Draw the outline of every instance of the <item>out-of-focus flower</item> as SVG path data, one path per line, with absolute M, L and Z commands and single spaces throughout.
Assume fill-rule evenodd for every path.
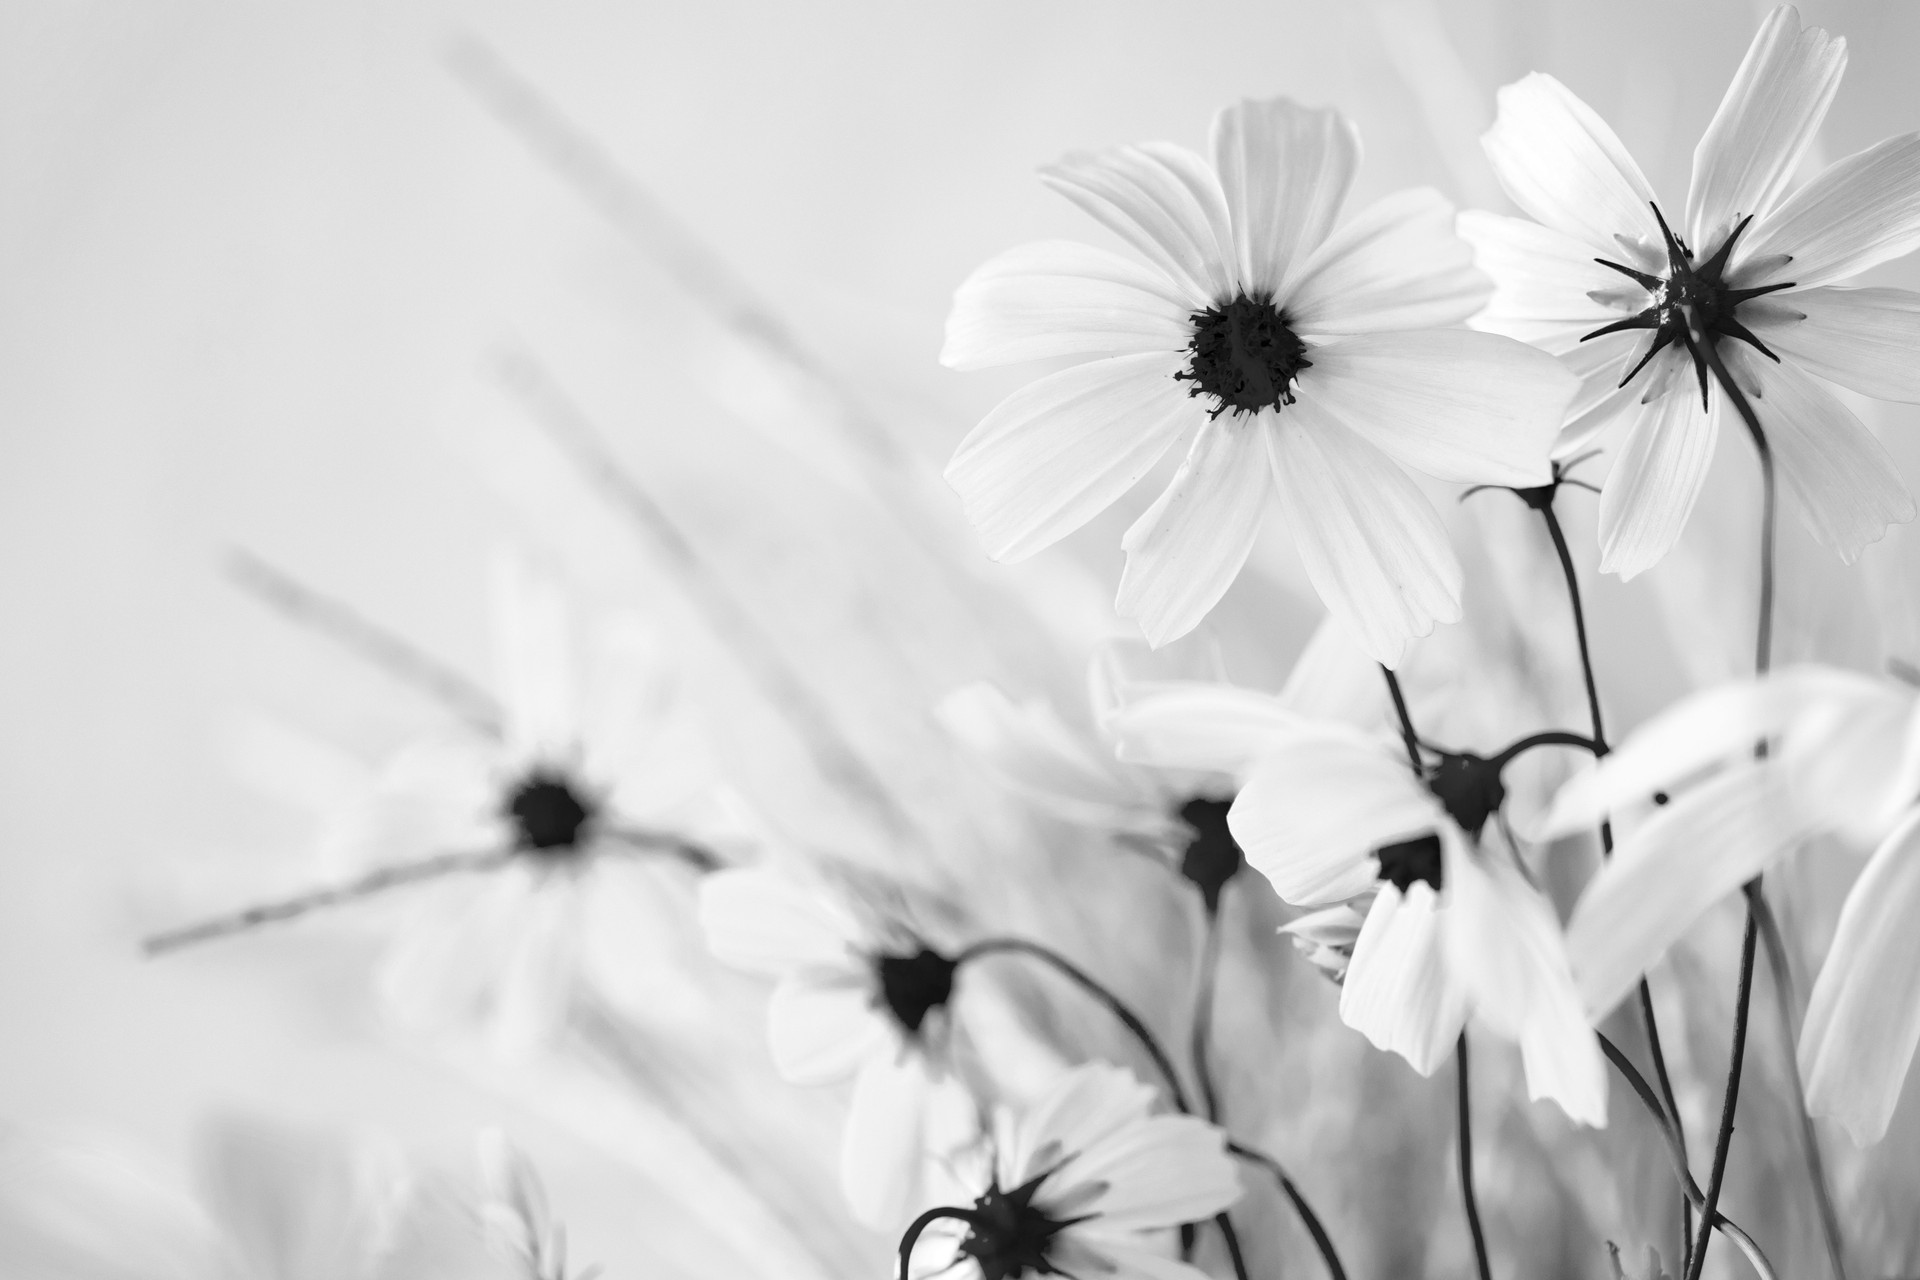
M 713 953 L 726 964 L 778 979 L 768 1009 L 768 1044 L 781 1076 L 797 1084 L 823 1084 L 853 1076 L 853 1093 L 842 1142 L 840 1169 L 843 1188 L 857 1219 L 876 1228 L 894 1229 L 917 1202 L 927 1150 L 929 1115 L 937 1088 L 950 1087 L 955 1028 L 950 1007 L 957 965 L 895 918 L 861 917 L 830 897 L 780 872 L 756 868 L 721 872 L 702 883 L 699 915 Z
M 1617 418 L 1632 417 L 1624 443 L 1604 486 L 1599 508 L 1602 569 L 1629 578 L 1658 562 L 1678 539 L 1704 482 L 1719 426 L 1733 408 L 1711 374 L 1718 365 L 1746 395 L 1811 532 L 1848 561 L 1916 509 L 1889 456 L 1867 428 L 1810 374 L 1877 398 L 1919 402 L 1920 293 L 1829 287 L 1920 246 L 1920 133 L 1897 136 L 1835 163 L 1791 194 L 1789 185 L 1839 86 L 1846 59 L 1845 41 L 1800 24 L 1796 10 L 1782 5 L 1767 17 L 1697 148 L 1684 219 L 1666 219 L 1648 182 L 1607 124 L 1555 78 L 1538 72 L 1499 91 L 1499 116 L 1483 142 L 1503 187 L 1533 222 L 1476 212 L 1462 215 L 1460 228 L 1499 287 L 1478 326 L 1529 340 L 1558 355 L 1584 380 L 1554 452 L 1565 457 Z
M 1569 945 L 1589 1011 L 1603 1014 L 1706 909 L 1815 835 L 1827 832 L 1878 845 L 1845 900 L 1833 942 L 1814 987 L 1798 1046 L 1810 1111 L 1839 1121 L 1862 1146 L 1885 1135 L 1920 1035 L 1920 839 L 1920 692 L 1906 684 L 1823 667 L 1801 665 L 1758 680 L 1717 686 L 1681 701 L 1628 737 L 1619 750 L 1563 789 L 1548 820 L 1549 833 L 1579 828 L 1601 812 L 1628 810 L 1659 792 L 1665 803 L 1629 836 L 1585 890 L 1569 924 Z M 1767 756 L 1755 759 L 1754 743 L 1768 740 Z
M 478 1144 L 482 1191 L 477 1214 L 488 1245 L 496 1256 L 508 1260 L 526 1280 L 590 1280 L 600 1272 L 597 1265 L 576 1273 L 568 1270 L 566 1234 L 561 1226 L 554 1221 L 541 1180 L 531 1161 L 497 1129 L 483 1133 Z
M 1551 1097 L 1574 1119 L 1593 1126 L 1606 1123 L 1605 1065 L 1575 990 L 1558 922 L 1548 901 L 1525 880 L 1514 851 L 1489 848 L 1482 831 L 1506 799 L 1500 773 L 1507 759 L 1442 752 L 1417 778 L 1395 742 L 1340 723 L 1293 716 L 1273 705 L 1260 733 L 1246 734 L 1252 718 L 1233 704 L 1253 703 L 1263 694 L 1199 686 L 1165 691 L 1134 701 L 1114 722 L 1124 756 L 1193 763 L 1177 744 L 1213 742 L 1212 764 L 1234 768 L 1242 783 L 1228 822 L 1251 864 L 1292 905 L 1326 908 L 1372 894 L 1346 966 L 1340 998 L 1341 1018 L 1380 1048 L 1399 1053 L 1424 1075 L 1444 1061 L 1471 1012 L 1521 1047 L 1531 1097 Z
M 984 1280 L 1007 1280 L 1054 1275 L 1111 1277 L 1115 1280 L 1200 1280 L 1204 1273 L 1167 1255 L 1164 1232 L 1181 1224 L 1207 1220 L 1239 1199 L 1242 1187 L 1223 1132 L 1197 1117 L 1151 1113 L 1156 1092 L 1119 1067 L 1088 1063 L 1070 1071 L 1023 1112 L 997 1111 L 988 1166 L 972 1183 L 977 1195 L 970 1206 L 930 1210 L 908 1236 L 902 1250 L 914 1257 L 916 1274 L 978 1275 Z
M 946 473 L 995 559 L 1023 559 L 1083 524 L 1135 485 L 1190 426 L 1198 429 L 1179 474 L 1122 539 L 1128 557 L 1116 604 L 1157 646 L 1192 630 L 1239 574 L 1276 488 L 1313 586 L 1383 662 L 1397 663 L 1408 639 L 1458 617 L 1461 570 L 1436 514 L 1402 464 L 1452 482 L 1534 485 L 1547 480 L 1547 448 L 1574 381 L 1524 346 L 1455 328 L 1483 303 L 1487 286 L 1454 233 L 1451 206 L 1430 189 L 1397 193 L 1334 225 L 1360 160 L 1357 133 L 1343 116 L 1280 99 L 1236 104 L 1218 113 L 1212 129 L 1212 164 L 1177 145 L 1154 143 L 1068 157 L 1042 171 L 1043 180 L 1132 244 L 1151 266 L 1077 243 L 1047 242 L 1011 250 L 981 267 L 958 289 L 942 360 L 968 368 L 1067 355 L 1101 357 L 1040 379 L 999 404 L 960 445 Z

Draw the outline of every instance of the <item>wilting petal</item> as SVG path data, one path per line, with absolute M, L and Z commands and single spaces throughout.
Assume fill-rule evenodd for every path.
M 1889 453 L 1848 408 L 1791 363 L 1774 364 L 1741 344 L 1726 344 L 1725 358 L 1738 383 L 1759 390 L 1750 400 L 1774 455 L 1780 475 L 1813 536 L 1850 564 L 1866 545 L 1883 538 L 1889 525 L 1914 519 L 1914 504 Z
M 1007 397 L 963 440 L 944 472 L 992 557 L 1008 562 L 1028 557 L 1085 523 L 1132 487 L 1172 445 L 1184 425 L 1196 416 L 1180 383 L 1172 379 L 1179 362 L 1167 353 L 1147 353 L 1094 361 L 1041 378 Z
M 1446 481 L 1524 486 L 1545 484 L 1550 477 L 1549 450 L 1579 383 L 1550 355 L 1506 337 L 1460 329 L 1434 329 L 1417 332 L 1360 335 L 1312 348 L 1313 367 L 1299 375 L 1298 394 L 1401 463 Z
M 1920 132 L 1894 137 L 1831 165 L 1755 223 L 1738 247 L 1729 280 L 1739 288 L 1789 279 L 1802 289 L 1833 283 L 1920 247 Z
M 700 918 L 711 952 L 726 965 L 780 977 L 796 971 L 854 972 L 862 931 L 854 918 L 829 899 L 776 872 L 760 869 L 732 869 L 706 876 L 700 887 Z
M 1601 571 L 1618 573 L 1624 582 L 1659 562 L 1678 540 L 1705 481 L 1717 436 L 1720 397 L 1715 400 L 1716 413 L 1704 410 L 1692 386 L 1682 386 L 1642 406 L 1604 485 L 1599 507 Z
M 1211 147 L 1233 232 L 1240 286 L 1251 293 L 1275 297 L 1290 269 L 1321 243 L 1332 227 L 1359 165 L 1360 144 L 1352 124 L 1336 110 L 1307 108 L 1282 97 L 1263 101 L 1243 101 L 1220 111 L 1213 121 Z
M 1594 262 L 1594 249 L 1584 241 L 1529 220 L 1470 210 L 1458 215 L 1458 234 L 1472 247 L 1475 265 L 1492 279 L 1496 287 L 1487 307 L 1472 319 L 1473 328 L 1526 341 L 1558 354 L 1578 347 L 1580 336 L 1622 317 L 1620 311 L 1588 296 L 1593 293 L 1615 291 L 1627 280 Z
M 1473 249 L 1455 233 L 1453 206 L 1432 188 L 1416 188 L 1392 194 L 1363 209 L 1326 240 L 1299 269 L 1280 302 L 1292 328 L 1317 335 L 1406 330 L 1461 323 L 1478 310 L 1491 294 L 1492 282 L 1475 267 Z
M 1325 905 L 1363 893 L 1377 879 L 1378 865 L 1372 854 L 1378 847 L 1436 830 L 1447 821 L 1437 802 L 1385 744 L 1339 726 L 1328 725 L 1294 735 L 1287 744 L 1270 749 L 1252 768 L 1229 813 L 1229 827 L 1251 865 L 1270 880 L 1280 897 L 1296 905 Z
M 1775 7 L 1760 28 L 1695 151 L 1688 205 L 1690 242 L 1703 256 L 1712 252 L 1740 217 L 1767 212 L 1784 190 L 1826 114 L 1846 68 L 1846 42 L 1819 28 L 1801 28 L 1797 12 L 1790 6 Z
M 1379 1049 L 1400 1053 L 1421 1075 L 1430 1075 L 1452 1051 L 1467 1017 L 1466 997 L 1448 967 L 1437 896 L 1425 882 L 1415 882 L 1405 895 L 1391 885 L 1383 886 L 1364 923 L 1342 989 L 1339 1010 L 1344 1023 L 1365 1035 Z
M 1110 717 L 1107 725 L 1121 759 L 1164 768 L 1202 770 L 1239 774 L 1262 755 L 1309 727 L 1309 723 L 1272 695 L 1230 685 L 1196 682 L 1167 682 L 1127 702 Z
M 1920 1040 L 1920 899 L 1920 809 L 1916 809 L 1872 856 L 1844 903 L 1832 946 L 1816 980 L 1799 1040 L 1799 1066 L 1806 1080 L 1809 1111 L 1842 1124 L 1857 1145 L 1869 1145 L 1884 1137 Z
M 856 1079 L 842 1140 L 840 1180 L 855 1219 L 877 1230 L 896 1230 L 917 1207 L 925 1151 L 923 1141 L 930 1084 L 924 1059 L 916 1051 L 888 1048 L 870 1057 Z
M 1530 887 L 1501 853 L 1472 853 L 1456 842 L 1449 842 L 1443 880 L 1449 893 L 1443 918 L 1448 960 L 1469 997 L 1475 1014 L 1501 1035 L 1520 1044 L 1531 1099 L 1553 1099 L 1576 1122 L 1598 1127 L 1607 1123 L 1607 1068 L 1573 979 L 1559 922 L 1546 899 Z
M 799 977 L 782 982 L 775 990 L 768 1005 L 769 1048 L 775 1066 L 783 1078 L 797 1084 L 818 1084 L 844 1078 L 877 1052 L 884 1052 L 891 1032 L 875 1011 L 876 994 L 873 986 L 847 975 L 821 980 Z
M 1274 475 L 1286 516 L 1308 577 L 1327 606 L 1347 623 L 1377 661 L 1397 665 L 1409 639 L 1430 633 L 1435 622 L 1457 621 L 1462 570 L 1436 513 L 1420 488 L 1381 451 L 1303 399 L 1287 409 L 1286 420 L 1269 437 Z
M 1182 350 L 1190 339 L 1192 302 L 1163 274 L 1105 250 L 1068 241 L 1048 241 L 1011 249 L 980 266 L 957 289 L 940 361 L 951 368 L 967 369 L 1067 355 L 1108 354 Z
M 1159 499 L 1128 529 L 1121 542 L 1127 556 L 1116 600 L 1117 613 L 1137 620 L 1149 642 L 1157 647 L 1185 634 L 1200 622 L 1236 578 L 1253 546 L 1272 486 L 1262 437 L 1273 429 L 1272 415 L 1264 412 L 1248 418 L 1225 416 L 1205 421 L 1179 471 Z
M 935 716 L 947 730 L 968 747 L 1004 784 L 1069 821 L 1126 824 L 1148 798 L 1108 759 L 1095 754 L 1042 700 L 1015 703 L 997 688 L 982 681 L 953 691 L 935 708 Z
M 1234 291 L 1232 233 L 1219 182 L 1204 160 L 1187 150 L 1166 143 L 1068 155 L 1040 172 L 1041 180 L 1132 244 L 1179 285 L 1196 308 L 1231 298 Z
M 1912 358 L 1920 346 L 1920 293 L 1888 288 L 1855 289 L 1831 287 L 1790 292 L 1750 302 L 1740 310 L 1743 322 L 1775 352 L 1798 363 L 1810 373 L 1874 398 L 1911 403 L 1920 402 L 1920 362 Z
M 1588 106 L 1552 76 L 1537 72 L 1499 90 L 1497 120 L 1481 141 L 1502 186 L 1524 212 L 1545 225 L 1579 239 L 1609 258 L 1621 252 L 1616 235 L 1659 243 L 1659 230 L 1651 211 L 1654 195 L 1646 180 L 1611 128 Z
M 1567 926 L 1567 946 L 1587 1014 L 1596 1020 L 1609 1012 L 1702 914 L 1806 838 L 1808 827 L 1786 798 L 1788 782 L 1771 762 L 1748 763 L 1698 786 L 1653 815 L 1616 849 L 1584 891 Z

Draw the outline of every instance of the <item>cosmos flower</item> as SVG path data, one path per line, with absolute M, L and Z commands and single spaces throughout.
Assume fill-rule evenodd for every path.
M 929 1210 L 903 1240 L 903 1272 L 910 1257 L 917 1273 L 1008 1280 L 1054 1275 L 1110 1277 L 1114 1280 L 1201 1280 L 1205 1273 L 1167 1255 L 1168 1229 L 1211 1218 L 1238 1200 L 1242 1189 L 1222 1131 L 1196 1117 L 1150 1113 L 1157 1093 L 1118 1067 L 1087 1063 L 1066 1073 L 1027 1109 L 997 1111 L 988 1165 L 975 1180 L 972 1205 Z
M 1846 59 L 1845 41 L 1800 24 L 1796 10 L 1782 5 L 1766 18 L 1697 149 L 1686 205 L 1662 204 L 1606 122 L 1558 81 L 1538 72 L 1499 91 L 1499 114 L 1483 145 L 1505 190 L 1531 221 L 1470 211 L 1459 224 L 1498 287 L 1479 327 L 1529 340 L 1558 355 L 1584 381 L 1554 452 L 1564 457 L 1617 419 L 1628 427 L 1599 504 L 1601 568 L 1629 578 L 1658 563 L 1678 538 L 1703 484 L 1721 424 L 1733 410 L 1715 376 L 1721 366 L 1754 409 L 1787 490 L 1813 534 L 1849 562 L 1892 523 L 1913 519 L 1915 507 L 1885 449 L 1822 380 L 1885 400 L 1920 401 L 1920 367 L 1910 356 L 1920 338 L 1920 293 L 1833 286 L 1920 245 L 1920 133 L 1894 137 L 1831 165 L 1795 191 L 1789 185 L 1839 86 Z
M 1575 1120 L 1595 1126 L 1606 1123 L 1605 1063 L 1576 994 L 1557 918 L 1550 903 L 1528 882 L 1514 849 L 1497 847 L 1484 830 L 1506 800 L 1501 772 L 1514 749 L 1492 758 L 1436 751 L 1416 779 L 1398 743 L 1346 724 L 1269 712 L 1263 733 L 1246 734 L 1250 717 L 1224 700 L 1222 690 L 1195 686 L 1138 699 L 1115 719 L 1124 757 L 1195 763 L 1193 744 L 1232 742 L 1231 756 L 1214 755 L 1210 763 L 1233 767 L 1242 784 L 1227 819 L 1249 862 L 1285 901 L 1300 907 L 1331 908 L 1368 899 L 1357 935 L 1345 935 L 1350 916 L 1318 914 L 1300 936 L 1323 969 L 1346 950 L 1340 1017 L 1380 1048 L 1401 1054 L 1420 1073 L 1429 1074 L 1444 1061 L 1471 1014 L 1520 1046 L 1532 1098 L 1552 1098 Z M 1234 690 L 1237 703 L 1262 696 Z
M 815 1085 L 853 1077 L 854 1086 L 841 1149 L 841 1183 L 857 1220 L 879 1229 L 896 1228 L 918 1200 L 935 1090 L 950 1076 L 954 1030 L 950 1007 L 957 964 L 894 919 L 862 918 L 830 897 L 779 872 L 756 868 L 721 872 L 702 883 L 699 916 L 714 955 L 726 964 L 778 980 L 768 1008 L 768 1043 L 777 1071 L 794 1084 Z
M 1389 195 L 1341 223 L 1338 215 L 1360 160 L 1357 134 L 1344 116 L 1279 99 L 1229 106 L 1214 119 L 1211 161 L 1163 142 L 1070 156 L 1042 171 L 1042 179 L 1139 250 L 1147 265 L 1090 246 L 1052 241 L 1014 249 L 981 266 L 957 291 L 942 361 L 961 370 L 1059 356 L 1097 357 L 1035 381 L 997 406 L 960 445 L 946 472 L 992 557 L 1018 561 L 1079 527 L 1130 489 L 1191 428 L 1193 441 L 1174 481 L 1122 538 L 1127 557 L 1116 606 L 1157 646 L 1190 631 L 1228 588 L 1246 559 L 1275 490 L 1314 588 L 1383 662 L 1397 663 L 1407 641 L 1459 616 L 1460 568 L 1435 511 L 1402 465 L 1451 482 L 1535 485 L 1548 480 L 1547 451 L 1574 380 L 1524 346 L 1457 328 L 1484 302 L 1487 285 L 1453 231 L 1451 206 L 1430 189 Z
M 1548 834 L 1577 829 L 1600 812 L 1631 812 L 1657 793 L 1665 803 L 1626 837 L 1584 892 L 1569 923 L 1569 943 L 1583 996 L 1594 1014 L 1609 1008 L 1706 910 L 1816 835 L 1828 832 L 1877 847 L 1844 902 L 1834 939 L 1815 984 L 1798 1044 L 1810 1111 L 1837 1120 L 1862 1146 L 1884 1137 L 1920 1037 L 1920 933 L 1911 926 L 1920 910 L 1920 692 L 1906 684 L 1824 667 L 1800 665 L 1763 678 L 1718 686 L 1684 699 L 1639 729 L 1594 770 L 1567 784 L 1548 818 Z M 1765 738 L 1768 756 L 1755 760 L 1751 747 Z

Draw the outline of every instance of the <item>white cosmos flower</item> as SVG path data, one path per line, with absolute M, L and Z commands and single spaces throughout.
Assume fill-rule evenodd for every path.
M 1249 863 L 1291 905 L 1330 908 L 1372 895 L 1347 961 L 1340 999 L 1341 1018 L 1380 1048 L 1398 1053 L 1425 1075 L 1445 1061 L 1470 1014 L 1520 1045 L 1532 1098 L 1553 1098 L 1576 1122 L 1604 1125 L 1607 1091 L 1604 1060 L 1574 987 L 1561 930 L 1550 903 L 1525 880 L 1512 851 L 1493 847 L 1481 832 L 1504 799 L 1498 761 L 1444 754 L 1416 779 L 1398 742 L 1340 723 L 1294 716 L 1269 696 L 1222 687 L 1192 686 L 1140 698 L 1114 719 L 1123 757 L 1231 768 L 1242 783 L 1227 820 Z M 1317 951 L 1348 942 L 1340 930 L 1346 917 L 1322 915 L 1303 936 Z
M 936 1088 L 950 1087 L 954 1028 L 950 1006 L 956 964 L 896 921 L 862 918 L 832 898 L 779 872 L 758 868 L 723 871 L 701 885 L 699 917 L 714 955 L 726 964 L 777 979 L 768 1009 L 768 1041 L 774 1064 L 782 1076 L 795 1084 L 821 1084 L 854 1077 L 840 1160 L 842 1187 L 857 1220 L 878 1229 L 895 1229 L 919 1201 Z
M 1531 341 L 1558 355 L 1584 381 L 1554 452 L 1565 457 L 1614 420 L 1627 419 L 1627 433 L 1603 490 L 1599 511 L 1602 569 L 1629 578 L 1659 562 L 1679 536 L 1704 482 L 1721 424 L 1741 422 L 1707 367 L 1711 357 L 1721 360 L 1756 412 L 1786 488 L 1815 536 L 1848 560 L 1916 510 L 1886 450 L 1820 380 L 1883 399 L 1920 402 L 1920 293 L 1833 286 L 1920 245 L 1920 133 L 1894 137 L 1831 165 L 1796 191 L 1788 187 L 1838 88 L 1846 60 L 1845 41 L 1800 24 L 1796 10 L 1782 5 L 1767 17 L 1697 148 L 1686 206 L 1662 203 L 1608 125 L 1559 81 L 1538 72 L 1500 90 L 1498 118 L 1483 143 L 1502 186 L 1531 221 L 1476 212 L 1461 215 L 1460 227 L 1498 287 L 1478 326 Z
M 1279 99 L 1229 106 L 1213 121 L 1211 161 L 1164 142 L 1069 156 L 1042 171 L 1042 179 L 1138 249 L 1147 265 L 1091 246 L 1051 241 L 1009 251 L 978 269 L 957 291 L 942 361 L 963 369 L 1067 355 L 1097 358 L 1039 379 L 999 404 L 961 444 L 945 473 L 995 559 L 1020 560 L 1076 529 L 1131 488 L 1191 428 L 1196 434 L 1170 487 L 1127 532 L 1118 606 L 1156 646 L 1190 631 L 1224 593 L 1246 560 L 1274 489 L 1315 589 L 1383 662 L 1397 663 L 1407 641 L 1459 616 L 1460 568 L 1436 513 L 1402 465 L 1451 482 L 1535 485 L 1548 480 L 1547 450 L 1574 380 L 1524 346 L 1457 328 L 1482 304 L 1488 287 L 1454 232 L 1451 206 L 1430 189 L 1389 195 L 1341 223 L 1338 216 L 1360 160 L 1357 133 L 1340 114 Z
M 1863 1146 L 1884 1136 L 1920 1037 L 1920 789 L 1920 692 L 1907 684 L 1824 667 L 1801 665 L 1762 678 L 1713 687 L 1681 701 L 1632 734 L 1600 766 L 1564 787 L 1548 820 L 1548 834 L 1583 828 L 1605 812 L 1629 811 L 1660 792 L 1668 801 L 1624 839 L 1581 896 L 1569 925 L 1569 944 L 1582 994 L 1596 1016 L 1612 1006 L 1703 912 L 1813 836 L 1826 831 L 1878 846 L 1846 898 L 1832 945 L 1816 981 L 1798 1045 L 1810 1111 L 1836 1120 Z M 1769 756 L 1755 761 L 1753 745 L 1769 738 Z
M 1205 1273 L 1168 1255 L 1167 1231 L 1184 1223 L 1206 1221 L 1236 1202 L 1242 1189 L 1223 1131 L 1197 1117 L 1151 1113 L 1157 1093 L 1120 1067 L 1087 1063 L 1070 1071 L 1022 1112 L 997 1111 L 989 1161 L 969 1189 L 977 1198 L 933 1221 L 914 1251 L 915 1274 L 1009 1280 L 1056 1275 L 1132 1280 L 1202 1280 Z

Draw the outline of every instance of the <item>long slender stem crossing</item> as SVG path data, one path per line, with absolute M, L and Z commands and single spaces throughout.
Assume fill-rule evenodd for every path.
M 1220 1107 L 1217 1088 L 1212 1076 L 1210 1048 L 1213 1009 L 1221 943 L 1218 910 L 1206 910 L 1197 967 L 1195 1004 L 1191 1032 L 1191 1051 L 1196 1083 L 1200 1094 L 1205 1117 L 1211 1122 L 1220 1124 Z
M 1321 1222 L 1284 1168 L 1278 1161 L 1265 1153 L 1236 1142 L 1229 1142 L 1228 1149 L 1232 1154 L 1264 1168 L 1275 1178 L 1283 1193 L 1289 1200 L 1326 1262 L 1331 1280 L 1346 1280 L 1346 1273 L 1333 1243 Z

